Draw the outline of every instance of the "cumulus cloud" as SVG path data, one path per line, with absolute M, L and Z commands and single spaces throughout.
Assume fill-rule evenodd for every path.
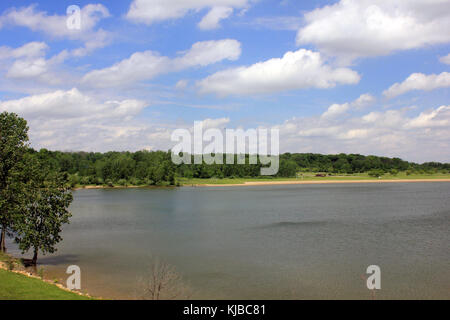
M 450 73 L 446 72 L 441 72 L 443 73 L 437 75 L 435 74 L 427 75 L 420 73 L 414 73 L 410 75 L 407 79 L 400 83 L 396 83 L 382 93 L 386 98 L 393 98 L 397 96 L 401 95 L 413 90 L 419 90 L 430 91 L 435 89 L 442 88 L 450 87 Z
M 140 113 L 149 105 L 146 101 L 132 99 L 120 100 L 103 100 L 87 94 L 74 88 L 70 90 L 59 90 L 42 94 L 32 95 L 19 99 L 4 101 L 0 101 L 0 112 L 6 111 L 17 113 L 28 121 L 30 129 L 30 139 L 34 148 L 45 148 L 53 150 L 74 151 L 87 151 L 104 152 L 113 150 L 117 151 L 156 150 L 167 150 L 177 143 L 170 140 L 171 134 L 175 129 L 184 128 L 193 132 L 193 123 L 175 122 L 177 123 L 162 123 L 139 117 Z M 207 118 L 202 120 L 204 128 L 221 128 L 230 122 L 230 118 Z
M 221 130 L 222 128 L 223 130 L 223 126 L 227 125 L 230 121 L 230 119 L 228 118 L 220 118 L 214 119 L 208 118 L 201 121 L 202 123 L 203 129 L 210 129 L 212 128 Z
M 206 14 L 198 25 L 200 29 L 213 29 L 218 27 L 220 20 L 227 18 L 232 14 L 233 9 L 243 9 L 249 6 L 251 0 L 217 0 L 213 1 L 209 0 L 133 0 L 126 16 L 130 20 L 134 22 L 147 24 L 148 25 L 166 20 L 182 18 L 187 14 L 191 12 L 197 12 L 207 8 L 210 11 Z
M 34 79 L 43 80 L 48 83 L 54 83 L 58 82 L 58 77 L 51 70 L 64 61 L 68 55 L 65 50 L 48 59 L 44 58 L 49 47 L 45 42 L 31 42 L 17 48 L 6 47 L 8 46 L 0 47 L 0 69 L 6 69 L 5 77 L 11 79 Z
M 333 118 L 341 115 L 344 114 L 353 109 L 357 109 L 357 110 L 365 107 L 369 105 L 375 101 L 375 99 L 372 95 L 368 94 L 364 94 L 354 101 L 350 103 L 338 104 L 333 104 L 323 113 L 321 117 L 324 118 Z
M 446 128 L 444 127 L 450 128 L 450 106 L 442 106 L 436 109 L 423 112 L 415 118 L 411 119 L 405 126 L 408 128 L 430 128 L 441 127 Z
M 0 111 L 14 112 L 28 120 L 30 128 L 30 137 L 34 146 L 62 150 L 105 150 L 124 147 L 126 142 L 133 146 L 133 139 L 139 138 L 143 148 L 145 139 L 144 134 L 148 128 L 141 123 L 136 122 L 135 117 L 149 104 L 141 100 L 129 99 L 117 101 L 113 100 L 101 101 L 74 88 L 66 91 L 59 90 L 42 94 L 28 96 L 20 99 L 4 101 L 0 101 Z
M 192 131 L 193 123 L 157 123 L 142 119 L 138 115 L 149 105 L 143 100 L 102 100 L 86 94 L 76 88 L 66 91 L 62 90 L 6 101 L 0 101 L 0 111 L 17 112 L 29 121 L 31 142 L 35 148 L 45 147 L 54 150 L 117 151 L 146 149 L 157 150 L 166 150 L 175 144 L 170 141 L 171 132 L 179 128 L 185 128 Z M 357 153 L 399 157 L 414 161 L 450 161 L 450 106 L 445 105 L 425 111 L 417 112 L 409 108 L 396 110 L 374 111 L 362 115 L 354 113 L 351 117 L 343 121 L 336 117 L 325 117 L 321 115 L 290 119 L 271 127 L 280 129 L 280 152 Z M 203 128 L 223 128 L 230 125 L 230 118 L 208 118 L 203 120 Z M 356 108 L 359 99 L 346 103 L 352 108 Z
M 450 65 L 450 54 L 449 54 L 445 56 L 440 58 L 440 60 L 439 58 L 440 62 L 442 62 L 442 63 Z
M 213 7 L 208 13 L 208 14 L 204 16 L 200 22 L 199 21 L 198 27 L 203 30 L 209 30 L 218 28 L 220 25 L 220 21 L 227 18 L 232 14 L 233 10 L 233 8 L 227 7 Z
M 134 83 L 145 80 L 150 80 L 158 75 L 181 70 L 196 66 L 206 66 L 226 59 L 231 60 L 237 60 L 241 53 L 241 46 L 238 41 L 231 39 L 224 39 L 224 40 L 196 42 L 188 51 L 183 52 L 181 56 L 172 59 L 152 51 L 136 52 L 129 58 L 121 61 L 108 68 L 88 72 L 83 78 L 81 83 L 96 87 L 111 87 L 128 85 Z
M 15 112 L 28 118 L 37 119 L 68 119 L 89 117 L 92 118 L 129 117 L 138 114 L 147 104 L 143 101 L 136 100 L 108 101 L 100 102 L 91 97 L 84 94 L 74 87 L 73 89 L 67 91 L 59 90 L 53 92 L 25 97 L 20 99 L 0 102 L 0 110 L 3 111 Z
M 375 102 L 376 100 L 376 98 L 370 94 L 366 93 L 367 94 L 362 94 L 359 98 L 355 100 L 352 104 L 356 109 L 360 109 L 365 107 Z
M 215 40 L 198 42 L 192 45 L 191 49 L 183 53 L 183 56 L 173 59 L 173 61 L 177 68 L 183 69 L 187 67 L 197 66 L 195 65 L 206 66 L 226 59 L 234 61 L 238 59 L 241 54 L 241 45 L 239 41 L 232 39 L 226 39 L 222 40 Z
M 47 71 L 47 63 L 45 59 L 41 58 L 25 60 L 19 60 L 15 61 L 7 73 L 7 78 L 32 78 L 41 75 Z
M 342 0 L 337 3 L 313 10 L 305 14 L 305 25 L 297 31 L 297 44 L 314 44 L 323 52 L 334 56 L 338 56 L 344 61 L 349 62 L 354 59 L 360 57 L 386 55 L 394 51 L 419 48 L 430 45 L 450 42 L 450 0 L 401 0 L 397 1 L 385 0 Z
M 248 66 L 239 67 L 220 71 L 196 83 L 202 93 L 214 93 L 221 96 L 232 95 L 246 95 L 271 93 L 309 88 L 332 88 L 339 84 L 354 84 L 359 82 L 360 78 L 357 72 L 347 68 L 335 68 L 325 63 L 320 54 L 309 50 L 301 49 L 294 52 L 288 52 L 281 58 L 275 58 Z
M 25 27 L 37 32 L 41 32 L 53 38 L 63 39 L 78 40 L 84 42 L 84 46 L 73 51 L 73 55 L 78 56 L 86 55 L 95 49 L 103 47 L 110 42 L 110 34 L 102 29 L 95 30 L 100 20 L 110 16 L 108 9 L 104 6 L 100 4 L 89 4 L 81 8 L 81 24 L 80 29 L 69 29 L 67 26 L 67 15 L 50 15 L 43 11 L 36 11 L 36 5 L 31 5 L 27 7 L 8 9 L 0 18 L 0 29 L 2 25 L 9 25 Z
M 43 42 L 31 42 L 15 49 L 10 47 L 4 46 L 0 47 L 0 59 L 15 58 L 29 58 L 38 57 L 44 55 L 46 50 L 48 49 L 48 45 Z
M 280 151 L 285 152 L 310 152 L 330 154 L 339 153 L 350 153 L 373 154 L 383 156 L 400 157 L 408 160 L 420 162 L 429 161 L 435 161 L 450 162 L 450 106 L 441 106 L 437 108 L 421 112 L 417 115 L 411 115 L 411 109 L 407 108 L 397 110 L 375 111 L 359 116 L 354 116 L 343 121 L 335 117 L 314 116 L 290 119 L 274 127 L 280 129 Z
M 12 78 L 25 78 L 38 76 L 47 71 L 47 63 L 43 56 L 45 56 L 45 51 L 49 48 L 44 42 L 31 42 L 17 48 L 12 48 L 4 46 L 0 47 L 0 60 L 8 60 L 8 66 L 7 77 Z
M 335 117 L 342 114 L 346 112 L 350 109 L 350 105 L 349 103 L 346 103 L 342 104 L 332 104 L 327 110 L 327 111 L 322 114 L 322 117 L 326 118 L 330 118 Z

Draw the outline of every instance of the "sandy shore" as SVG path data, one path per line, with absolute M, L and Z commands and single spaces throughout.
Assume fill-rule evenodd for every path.
M 299 180 L 277 181 L 251 181 L 242 183 L 230 184 L 190 184 L 182 185 L 189 187 L 191 186 L 196 187 L 223 187 L 246 186 L 285 185 L 308 184 L 340 184 L 363 183 L 391 183 L 424 182 L 450 182 L 450 179 L 392 179 L 390 180 Z M 72 190 L 95 189 L 116 189 L 139 188 L 160 188 L 156 186 L 117 186 L 113 187 L 105 186 L 96 186 L 88 185 L 90 186 L 78 187 Z
M 364 183 L 394 183 L 433 182 L 450 182 L 450 179 L 398 179 L 394 180 L 325 180 L 301 181 L 303 180 L 295 181 L 271 181 L 251 182 L 247 182 L 240 184 L 199 184 L 194 186 L 201 187 L 218 187 L 241 186 L 250 186 L 285 185 L 310 184 L 341 184 Z

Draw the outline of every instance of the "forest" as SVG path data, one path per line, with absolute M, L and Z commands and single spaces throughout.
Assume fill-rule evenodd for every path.
M 261 163 L 252 165 L 248 164 L 248 157 L 245 165 L 231 164 L 184 164 L 176 165 L 172 163 L 170 151 L 109 152 L 105 153 L 91 152 L 69 152 L 51 151 L 44 149 L 37 151 L 29 148 L 30 155 L 46 163 L 55 170 L 67 174 L 69 183 L 72 187 L 78 185 L 177 185 L 178 178 L 255 178 L 260 176 Z M 285 153 L 280 156 L 280 168 L 276 177 L 295 177 L 298 172 L 320 172 L 330 174 L 371 173 L 375 176 L 385 173 L 395 174 L 402 171 L 409 173 L 434 173 L 439 172 L 450 173 L 450 164 L 446 164 L 434 162 L 419 164 L 402 160 L 403 159 L 353 154 L 326 155 L 307 153 Z

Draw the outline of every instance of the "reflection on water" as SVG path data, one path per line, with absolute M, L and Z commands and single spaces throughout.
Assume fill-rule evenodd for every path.
M 193 298 L 217 299 L 222 298 L 245 299 L 326 299 L 345 298 L 370 299 L 371 295 L 362 280 L 367 266 L 374 264 L 381 266 L 382 288 L 376 298 L 450 298 L 450 183 L 407 183 L 402 184 L 306 185 L 210 188 L 92 190 L 82 190 L 74 192 L 73 215 L 71 224 L 65 228 L 58 252 L 40 261 L 51 276 L 65 279 L 65 269 L 72 264 L 80 265 L 82 272 L 82 288 L 95 295 L 116 298 L 135 298 L 137 281 L 147 272 L 156 257 L 174 266 L 194 292 Z

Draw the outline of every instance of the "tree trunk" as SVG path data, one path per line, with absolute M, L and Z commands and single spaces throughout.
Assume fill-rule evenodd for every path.
M 0 251 L 2 252 L 6 252 L 5 237 L 6 239 L 6 232 L 4 228 L 2 228 L 0 239 Z
M 34 254 L 32 260 L 32 265 L 36 266 L 37 264 L 38 250 L 35 249 Z

